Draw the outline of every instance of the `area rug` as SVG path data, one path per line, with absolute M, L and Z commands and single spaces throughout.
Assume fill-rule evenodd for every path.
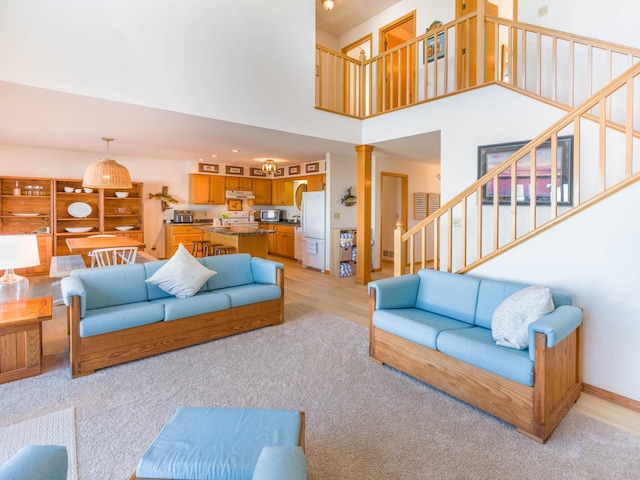
M 67 408 L 49 414 L 33 418 L 0 428 L 0 465 L 6 461 L 24 446 L 33 445 L 61 445 L 66 446 L 69 460 L 68 480 L 77 480 L 75 425 L 75 408 Z
M 547 478 L 582 479 L 636 478 L 640 469 L 640 438 L 572 411 L 562 421 L 545 446 L 518 434 L 512 426 L 386 366 L 377 365 L 368 358 L 368 329 L 298 302 L 285 305 L 285 323 L 99 371 L 92 375 L 71 380 L 67 356 L 47 357 L 43 375 L 0 386 L 0 426 L 17 422 L 46 409 L 76 407 L 76 426 L 78 472 L 80 480 L 129 479 L 144 451 L 179 406 L 286 408 L 303 410 L 306 414 L 306 450 L 309 480 L 390 479 L 530 479 Z

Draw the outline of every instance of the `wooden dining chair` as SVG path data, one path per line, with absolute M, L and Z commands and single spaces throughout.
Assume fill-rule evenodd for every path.
M 113 265 L 130 264 L 135 262 L 137 251 L 137 247 L 116 247 L 112 248 L 95 249 L 92 251 L 96 267 L 101 267 Z

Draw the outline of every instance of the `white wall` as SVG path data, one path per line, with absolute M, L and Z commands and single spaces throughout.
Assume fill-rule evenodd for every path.
M 358 143 L 361 125 L 352 119 L 315 110 L 315 9 L 312 1 L 286 0 L 192 1 L 179 8 L 174 0 L 95 0 L 88 2 L 69 0 L 46 2 L 35 0 L 3 0 L 0 4 L 0 80 L 185 113 L 301 134 L 316 135 L 321 130 L 326 137 Z

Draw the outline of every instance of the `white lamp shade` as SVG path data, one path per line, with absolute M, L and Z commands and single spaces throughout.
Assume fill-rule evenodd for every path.
M 0 235 L 0 270 L 30 267 L 35 266 L 40 264 L 40 260 L 37 239 L 37 235 L 24 234 L 26 235 Z

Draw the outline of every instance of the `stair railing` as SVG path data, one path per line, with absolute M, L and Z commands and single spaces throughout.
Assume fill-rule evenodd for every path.
M 434 258 L 434 269 L 463 273 L 534 236 L 543 232 L 640 179 L 640 149 L 635 148 L 640 141 L 640 62 L 620 76 L 456 196 L 431 215 L 405 233 L 400 225 L 394 232 L 394 276 L 405 274 L 407 262 L 409 273 L 413 273 L 417 265 L 424 269 L 430 255 Z M 573 139 L 572 179 L 563 178 L 559 166 L 562 160 L 559 144 L 567 135 Z M 568 194 L 570 202 L 558 202 Z M 542 154 L 549 155 L 543 163 Z

